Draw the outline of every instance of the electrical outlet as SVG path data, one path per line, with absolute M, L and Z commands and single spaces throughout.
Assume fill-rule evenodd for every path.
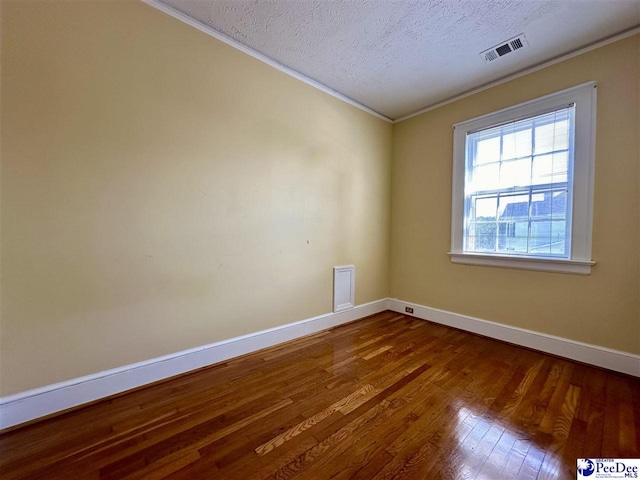
M 411 307 L 405 307 L 405 312 L 411 314 L 415 313 L 414 312 L 414 309 Z

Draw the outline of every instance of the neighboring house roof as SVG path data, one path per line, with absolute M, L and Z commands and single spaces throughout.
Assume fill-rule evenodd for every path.
M 550 192 L 544 192 L 544 199 L 537 201 L 531 202 L 531 217 L 564 217 L 566 213 L 566 208 L 567 192 Z M 511 203 L 507 205 L 504 211 L 500 216 L 501 220 L 529 219 L 529 202 L 519 202 L 517 203 Z

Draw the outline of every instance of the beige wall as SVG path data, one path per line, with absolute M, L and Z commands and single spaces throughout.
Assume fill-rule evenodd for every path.
M 635 36 L 552 66 L 410 119 L 395 125 L 392 177 L 392 208 L 391 295 L 404 300 L 506 324 L 634 353 L 640 353 L 640 108 L 640 36 Z M 585 82 L 598 81 L 595 195 L 593 241 L 593 258 L 598 262 L 590 276 L 581 276 L 451 264 L 447 253 L 450 249 L 452 149 L 452 124 Z
M 253 59 L 140 2 L 134 0 L 121 2 L 3 1 L 2 38 L 1 184 L 2 282 L 0 394 L 6 395 L 326 313 L 332 309 L 332 266 L 353 263 L 357 268 L 356 303 L 361 304 L 388 296 L 390 170 L 392 126 Z

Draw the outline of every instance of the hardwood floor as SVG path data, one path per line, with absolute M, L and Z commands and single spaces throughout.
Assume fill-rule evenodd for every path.
M 575 479 L 577 457 L 640 457 L 640 380 L 483 338 L 391 312 L 384 313 L 236 359 L 83 408 L 0 436 L 0 479 L 26 479 L 167 479 L 364 479 Z

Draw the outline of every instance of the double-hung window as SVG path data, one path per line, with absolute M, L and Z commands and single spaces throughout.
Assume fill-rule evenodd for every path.
M 596 85 L 592 82 L 454 125 L 454 151 L 451 258 L 452 262 L 570 273 L 587 274 L 594 263 L 591 259 L 591 238 L 594 160 Z

